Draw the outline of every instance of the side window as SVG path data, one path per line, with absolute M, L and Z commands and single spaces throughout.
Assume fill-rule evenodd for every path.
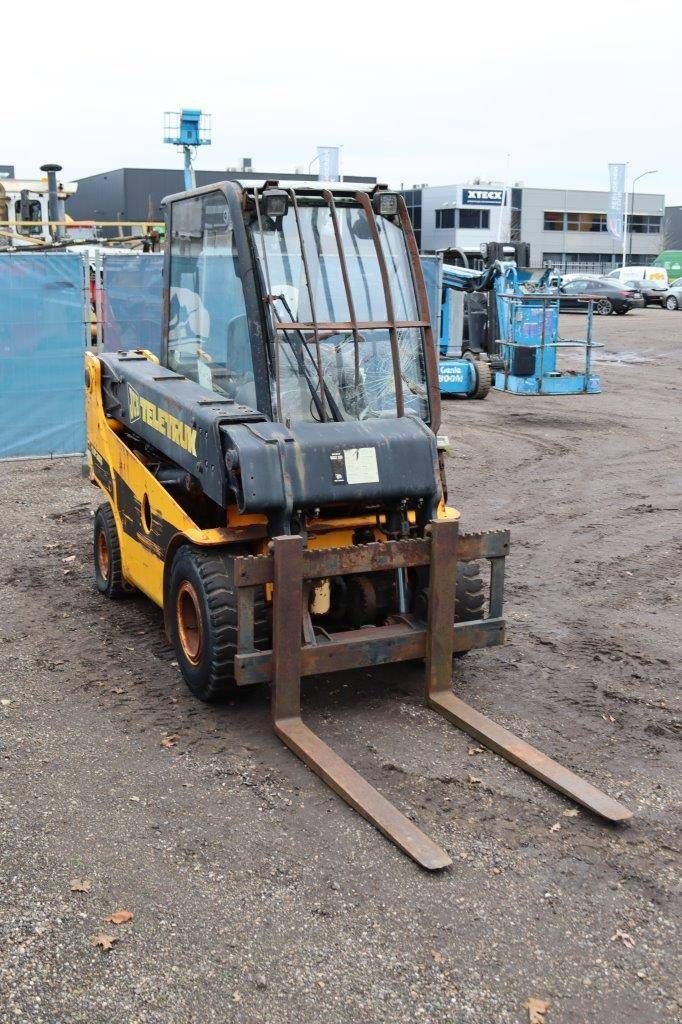
M 171 208 L 170 245 L 168 358 L 169 367 L 190 378 L 209 390 L 226 394 L 243 404 L 256 407 L 256 398 L 250 339 L 238 257 L 226 198 L 221 191 L 176 201 Z

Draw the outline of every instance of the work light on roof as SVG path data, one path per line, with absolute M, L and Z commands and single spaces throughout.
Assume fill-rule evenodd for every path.
M 387 217 L 396 216 L 398 212 L 398 194 L 390 192 L 380 192 L 374 199 L 374 211 L 381 216 Z
M 274 188 L 268 188 L 263 191 L 261 198 L 262 207 L 265 215 L 271 218 L 281 217 L 286 215 L 288 208 L 288 196 L 285 190 Z

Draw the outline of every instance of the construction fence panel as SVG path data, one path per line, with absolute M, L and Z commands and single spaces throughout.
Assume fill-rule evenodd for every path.
M 105 351 L 114 351 L 143 348 L 160 355 L 162 324 L 162 278 L 163 254 L 106 254 L 102 255 L 102 346 Z
M 85 443 L 84 415 L 83 358 L 89 334 L 89 283 L 84 259 L 79 253 L 0 253 L 0 458 L 65 455 L 83 452 Z

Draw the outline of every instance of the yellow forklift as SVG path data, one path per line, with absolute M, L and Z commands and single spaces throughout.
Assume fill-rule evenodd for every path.
M 228 181 L 167 198 L 162 359 L 142 351 L 85 355 L 88 455 L 92 480 L 105 494 L 94 525 L 95 578 L 99 592 L 114 599 L 138 589 L 161 607 L 184 679 L 197 698 L 212 702 L 252 684 L 270 684 L 273 727 L 280 738 L 354 808 L 425 869 L 446 868 L 451 859 L 301 721 L 300 677 L 406 661 L 425 661 L 425 698 L 430 706 L 496 752 L 612 823 L 631 817 L 626 808 L 465 704 L 452 691 L 453 655 L 504 642 L 503 591 L 508 532 L 462 534 L 459 512 L 448 506 L 439 430 L 440 408 L 437 362 L 419 256 L 403 198 L 381 186 L 366 194 L 341 185 L 282 189 L 276 181 L 248 188 Z M 485 585 L 479 563 L 489 568 Z

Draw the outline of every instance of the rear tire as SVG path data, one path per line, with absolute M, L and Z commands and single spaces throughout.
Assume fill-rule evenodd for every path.
M 597 301 L 594 308 L 595 312 L 600 315 L 610 315 L 613 311 L 613 303 L 607 298 L 602 298 Z
M 132 590 L 125 584 L 122 573 L 122 558 L 115 518 L 110 504 L 106 501 L 97 509 L 94 519 L 94 572 L 97 589 L 103 595 L 115 600 L 125 597 Z
M 233 556 L 250 552 L 231 548 L 230 553 L 184 545 L 176 553 L 171 568 L 166 598 L 169 631 L 183 677 L 190 690 L 202 701 L 213 702 L 236 694 L 238 690 L 234 676 L 234 660 L 237 648 L 237 590 L 233 581 Z M 257 646 L 267 640 L 269 629 L 262 597 L 256 600 L 254 639 Z

